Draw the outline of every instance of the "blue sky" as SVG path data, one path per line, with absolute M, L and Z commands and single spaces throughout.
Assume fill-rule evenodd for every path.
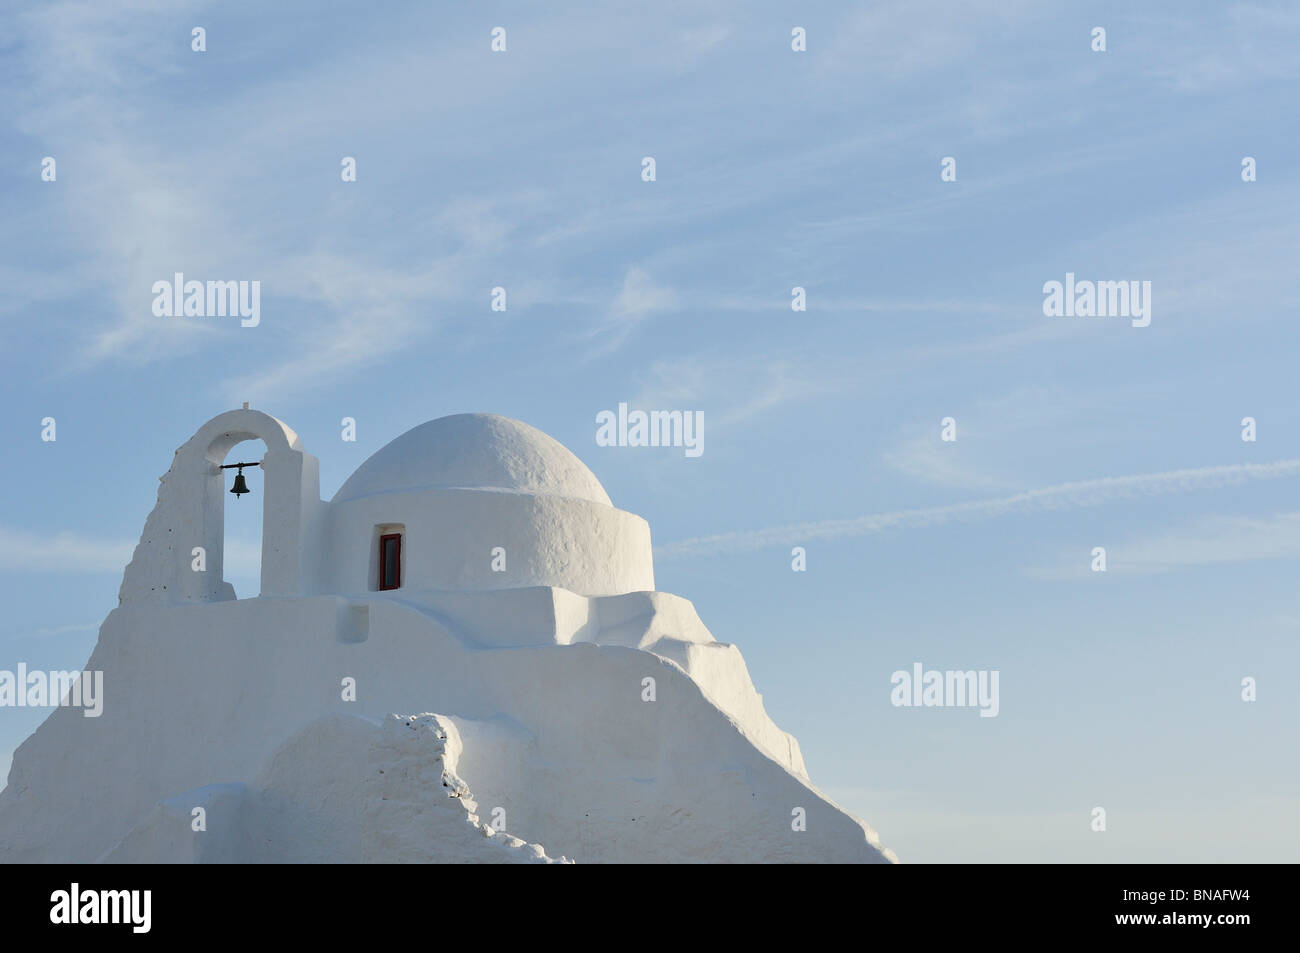
M 1300 413 L 1296 401 L 1299 12 L 1292 3 L 971 3 L 554 5 L 389 3 L 322 11 L 318 3 L 129 3 L 8 3 L 0 15 L 0 360 L 7 492 L 0 496 L 0 669 L 81 667 L 173 453 L 208 418 L 246 401 L 287 421 L 319 459 L 327 499 L 368 455 L 413 425 L 449 413 L 485 410 L 523 419 L 561 440 L 593 468 L 617 505 L 648 518 L 658 548 L 657 587 L 691 598 L 717 638 L 738 643 L 774 720 L 799 738 L 816 784 L 874 826 L 904 861 L 1285 861 L 1300 852 L 1297 669 L 1300 664 Z M 928 668 L 999 670 L 1001 713 L 892 707 L 890 674 L 920 661 Z M 151 284 L 180 271 L 193 278 L 260 280 L 262 322 L 153 316 Z M 706 452 L 596 446 L 595 415 L 618 406 L 703 411 Z M 1152 281 L 1152 322 L 1043 316 L 1043 285 L 1065 277 Z M 242 596 L 256 594 L 260 492 L 228 507 L 229 576 Z M 0 766 L 43 713 L 0 709 Z M 1108 572 L 1089 571 L 1092 547 L 1107 547 Z M 507 288 L 508 311 L 489 310 L 492 287 Z M 808 311 L 791 311 L 791 287 L 807 288 Z M 340 181 L 342 157 L 356 157 L 357 182 Z M 958 441 L 939 441 L 944 416 L 957 419 Z M 793 545 L 807 548 L 807 572 L 791 571 Z M 957 158 L 957 181 L 940 181 L 942 157 Z M 489 50 L 494 26 L 507 29 L 507 52 Z M 356 443 L 340 440 L 342 417 L 357 419 Z M 207 29 L 207 52 L 191 51 L 192 27 Z M 1242 182 L 1242 157 L 1257 159 L 1258 181 Z M 1245 676 L 1258 679 L 1258 701 L 1240 700 Z M 641 157 L 655 157 L 657 181 L 641 181 Z M 790 50 L 793 27 L 807 29 L 807 52 Z M 1090 50 L 1093 27 L 1107 29 L 1107 52 Z M 1089 829 L 1094 806 L 1107 809 L 1107 831 Z M 1257 419 L 1258 440 L 1241 441 L 1244 416 Z M 41 441 L 42 418 L 56 418 L 57 441 Z M 56 158 L 57 181 L 41 181 L 43 157 Z

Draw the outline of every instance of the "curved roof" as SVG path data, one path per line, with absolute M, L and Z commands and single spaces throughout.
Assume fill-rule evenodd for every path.
M 499 490 L 571 498 L 613 505 L 597 478 L 572 452 L 542 431 L 514 419 L 491 414 L 457 414 L 426 422 L 404 433 L 374 453 L 347 480 L 333 498 L 334 503 L 377 494 L 429 488 L 450 487 Z

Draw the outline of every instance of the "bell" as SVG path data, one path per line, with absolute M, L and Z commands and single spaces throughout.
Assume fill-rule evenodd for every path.
M 250 492 L 241 468 L 236 475 L 233 486 L 230 492 L 238 498 L 239 496 Z

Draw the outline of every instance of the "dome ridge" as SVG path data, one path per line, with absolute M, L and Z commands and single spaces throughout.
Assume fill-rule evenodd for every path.
M 472 413 L 444 416 L 413 427 L 376 451 L 353 472 L 332 499 L 335 503 L 378 494 L 437 488 L 463 488 L 512 492 L 577 499 L 613 506 L 598 479 L 576 455 L 544 432 L 518 420 L 494 414 Z

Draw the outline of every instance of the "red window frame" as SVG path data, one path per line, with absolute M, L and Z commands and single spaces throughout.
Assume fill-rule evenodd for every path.
M 401 582 L 401 555 L 402 533 L 393 533 L 381 535 L 379 539 L 378 558 L 378 589 L 382 591 L 400 588 Z M 394 564 L 396 579 L 392 580 L 387 579 L 385 573 L 385 545 L 387 540 L 395 540 L 396 550 Z

